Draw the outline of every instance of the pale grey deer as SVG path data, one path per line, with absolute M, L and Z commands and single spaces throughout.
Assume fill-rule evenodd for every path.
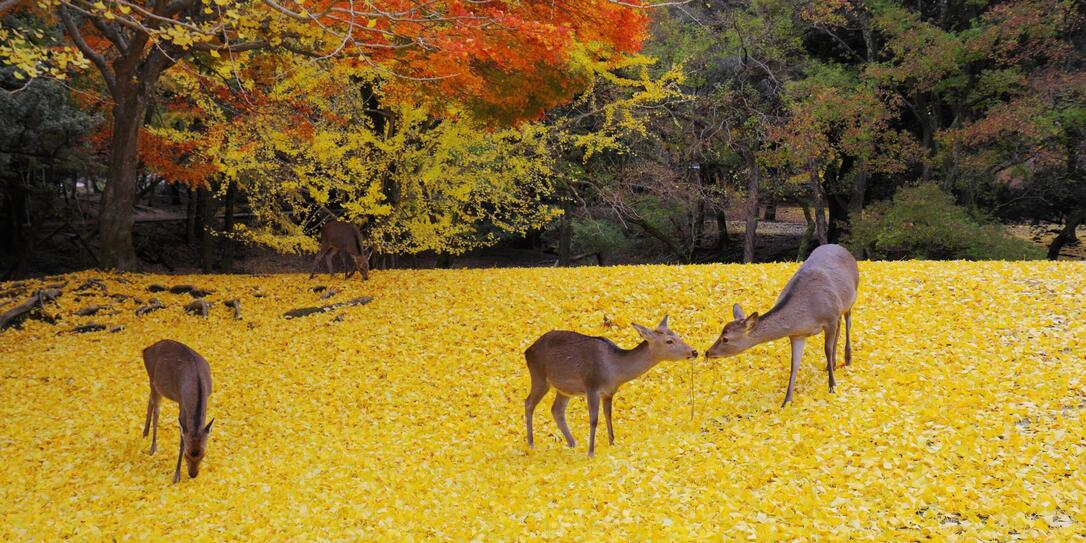
M 706 357 L 710 359 L 734 356 L 755 345 L 789 336 L 791 343 L 791 371 L 787 390 L 782 407 L 792 401 L 796 378 L 807 337 L 824 333 L 830 393 L 835 391 L 836 348 L 842 316 L 845 323 L 845 367 L 851 364 L 851 312 L 856 301 L 859 278 L 857 263 L 849 251 L 839 245 L 829 244 L 816 248 L 784 287 L 773 307 L 763 315 L 756 313 L 746 316 L 738 303 L 733 306 L 733 320 L 725 325 L 718 339 L 706 352 Z

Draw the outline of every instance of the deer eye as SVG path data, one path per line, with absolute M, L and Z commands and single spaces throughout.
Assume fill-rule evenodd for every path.
M 673 340 L 670 339 L 665 342 L 670 345 L 670 344 L 674 344 L 674 340 Z
M 725 337 L 721 337 L 720 340 L 723 343 L 728 343 L 728 339 Z

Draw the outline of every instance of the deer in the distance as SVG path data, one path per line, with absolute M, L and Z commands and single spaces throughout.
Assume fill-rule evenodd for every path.
M 565 409 L 571 396 L 585 396 L 589 410 L 590 433 L 588 455 L 593 457 L 600 402 L 602 401 L 608 431 L 609 443 L 613 445 L 612 406 L 613 397 L 621 385 L 640 376 L 662 361 L 697 358 L 697 353 L 676 334 L 668 329 L 668 319 L 666 315 L 654 330 L 634 323 L 634 327 L 644 340 L 633 349 L 622 349 L 606 338 L 588 336 L 569 331 L 551 331 L 543 335 L 524 352 L 531 379 L 531 390 L 525 402 L 525 412 L 528 446 L 533 446 L 533 414 L 536 407 L 552 386 L 558 391 L 551 412 L 569 447 L 575 447 L 575 442 L 565 420 Z
M 733 320 L 725 325 L 719 339 L 705 352 L 708 359 L 734 356 L 755 345 L 786 337 L 791 340 L 791 371 L 787 391 L 782 407 L 792 401 L 796 378 L 807 337 L 825 333 L 825 350 L 830 393 L 835 391 L 836 348 L 842 317 L 845 323 L 845 367 L 851 364 L 851 311 L 857 297 L 859 275 L 856 262 L 850 252 L 839 245 L 830 244 L 817 247 L 782 290 L 773 307 L 763 315 L 756 313 L 746 316 L 738 303 L 733 306 Z
M 370 249 L 357 226 L 337 220 L 331 220 L 323 226 L 321 234 L 321 247 L 316 257 L 309 277 L 313 278 L 323 258 L 330 275 L 334 273 L 332 260 L 335 255 L 340 254 L 346 268 L 345 275 L 345 280 L 358 271 L 363 280 L 368 280 Z
M 180 447 L 173 482 L 179 482 L 182 457 L 186 462 L 189 476 L 194 479 L 198 474 L 200 464 L 205 455 L 208 436 L 214 420 L 204 425 L 207 409 L 207 400 L 212 391 L 209 365 L 205 359 L 187 346 L 173 340 L 161 340 L 143 350 L 143 356 L 150 383 L 150 392 L 143 436 L 147 436 L 149 429 L 153 426 L 152 444 L 149 453 L 153 455 L 157 449 L 157 431 L 160 400 L 162 396 L 179 403 Z

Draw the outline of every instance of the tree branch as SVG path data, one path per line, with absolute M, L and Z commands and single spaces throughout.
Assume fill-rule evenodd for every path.
M 0 2 L 0 17 L 4 16 L 7 12 L 14 8 L 22 0 L 4 0 Z
M 102 34 L 114 44 L 122 54 L 126 54 L 128 49 L 127 41 L 116 26 L 102 21 L 97 18 L 92 18 L 91 22 Z
M 218 45 L 206 43 L 193 44 L 189 48 L 193 50 L 206 51 L 225 52 L 234 53 L 247 51 L 264 48 L 269 45 L 267 41 L 262 40 L 260 41 L 235 43 L 235 44 Z
M 115 76 L 104 58 L 86 43 L 78 28 L 73 21 L 66 5 L 61 4 L 59 12 L 66 31 L 79 50 L 93 62 L 97 68 L 98 67 L 111 94 L 115 96 L 116 83 Z

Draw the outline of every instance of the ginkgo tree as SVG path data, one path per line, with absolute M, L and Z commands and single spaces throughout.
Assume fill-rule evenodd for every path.
M 565 179 L 554 161 L 575 149 L 585 157 L 620 146 L 622 135 L 646 130 L 640 109 L 673 96 L 683 73 L 677 66 L 654 78 L 647 69 L 654 59 L 632 54 L 616 60 L 601 60 L 597 45 L 585 45 L 572 53 L 567 74 L 589 82 L 570 113 L 502 128 L 493 128 L 493 118 L 469 108 L 445 105 L 442 115 L 415 95 L 399 93 L 401 81 L 374 68 L 360 67 L 349 59 L 328 59 L 318 62 L 268 52 L 247 54 L 246 62 L 234 67 L 215 65 L 202 72 L 177 70 L 164 78 L 163 91 L 171 97 L 169 122 L 152 125 L 144 133 L 167 149 L 191 150 L 181 158 L 188 169 L 201 174 L 207 165 L 221 191 L 233 186 L 243 193 L 255 220 L 237 227 L 229 234 L 284 252 L 314 251 L 313 227 L 330 213 L 363 226 L 365 236 L 384 254 L 410 254 L 426 251 L 455 254 L 542 226 L 559 213 L 550 197 Z M 603 96 L 597 91 L 601 85 L 624 90 Z M 581 119 L 599 117 L 590 131 L 580 124 Z M 161 171 L 160 159 L 148 164 Z
M 560 3 L 538 1 L 382 0 L 357 3 L 352 0 L 282 0 L 45 0 L 25 7 L 60 21 L 70 42 L 100 73 L 103 92 L 112 104 L 112 122 L 108 174 L 97 224 L 103 263 L 126 270 L 136 265 L 132 236 L 139 136 L 146 113 L 164 73 L 199 56 L 228 63 L 247 52 L 263 50 L 309 58 L 350 58 L 358 67 L 391 75 L 395 83 L 386 90 L 446 114 L 450 104 L 474 112 L 480 121 L 490 126 L 503 126 L 540 115 L 544 110 L 568 100 L 585 81 L 566 71 L 570 50 L 578 44 L 592 42 L 606 45 L 601 55 L 638 50 L 646 34 L 646 16 L 636 3 L 601 0 L 572 0 Z
M 551 162 L 544 126 L 535 122 L 502 129 L 488 129 L 479 117 L 467 110 L 456 110 L 437 118 L 420 103 L 389 99 L 385 93 L 394 83 L 374 70 L 359 69 L 337 62 L 328 67 L 304 63 L 259 95 L 265 105 L 241 122 L 218 122 L 202 151 L 219 172 L 224 184 L 235 183 L 244 191 L 255 220 L 233 232 L 245 239 L 285 252 L 316 250 L 310 227 L 329 212 L 362 226 L 366 236 L 381 254 L 411 254 L 427 250 L 455 254 L 495 240 L 502 233 L 522 233 L 551 219 L 556 212 L 541 199 L 551 191 Z M 221 108 L 215 116 L 226 116 Z

